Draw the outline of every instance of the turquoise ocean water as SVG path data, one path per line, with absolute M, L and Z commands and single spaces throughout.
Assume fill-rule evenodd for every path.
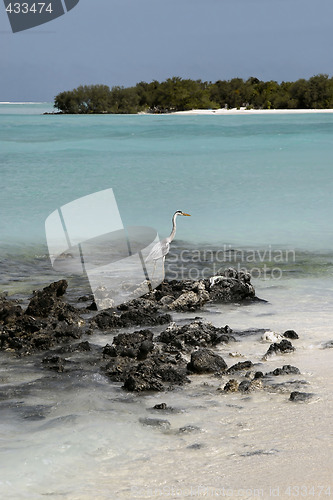
M 109 187 L 113 188 L 124 224 L 153 226 L 163 236 L 169 232 L 171 215 L 178 209 L 192 213 L 192 219 L 180 220 L 177 237 L 190 242 L 265 246 L 281 245 L 310 250 L 333 250 L 333 164 L 333 114 L 225 116 L 109 116 L 82 116 L 42 115 L 42 110 L 51 110 L 51 105 L 19 105 L 1 104 L 0 109 L 0 156 L 1 193 L 0 244 L 44 242 L 44 220 L 54 209 L 77 198 Z
M 22 255 L 26 262 L 21 271 L 26 280 L 37 268 L 35 284 L 39 282 L 44 271 L 33 257 L 47 254 L 44 223 L 48 215 L 59 207 L 80 197 L 108 188 L 113 188 L 124 225 L 141 225 L 154 227 L 162 238 L 169 233 L 173 211 L 182 210 L 192 214 L 191 218 L 179 218 L 175 246 L 180 240 L 184 248 L 201 247 L 255 249 L 261 252 L 293 250 L 305 272 L 319 266 L 325 272 L 332 271 L 333 221 L 333 114 L 230 115 L 226 116 L 134 115 L 116 116 L 108 115 L 82 116 L 42 115 L 46 111 L 52 111 L 52 104 L 0 104 L 0 173 L 1 177 L 0 220 L 0 255 L 6 255 L 4 284 L 8 284 L 12 275 L 19 281 Z
M 271 249 L 277 252 L 292 251 L 296 257 L 281 258 L 291 272 L 298 271 L 306 275 L 314 270 L 332 276 L 333 248 L 333 165 L 333 114 L 230 115 L 226 116 L 135 115 L 117 116 L 108 115 L 82 116 L 42 115 L 46 111 L 52 111 L 52 104 L 0 104 L 0 173 L 1 177 L 0 220 L 0 254 L 2 258 L 2 285 L 8 290 L 8 285 L 22 281 L 36 285 L 43 284 L 43 274 L 52 270 L 48 260 L 44 226 L 46 217 L 59 207 L 83 196 L 109 188 L 113 188 L 124 226 L 153 226 L 162 238 L 169 233 L 173 211 L 182 210 L 192 214 L 191 218 L 179 218 L 174 248 L 192 249 L 211 248 L 223 251 L 236 248 L 257 252 L 252 261 L 272 260 Z

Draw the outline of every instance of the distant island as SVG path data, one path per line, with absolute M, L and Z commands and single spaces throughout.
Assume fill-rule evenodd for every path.
M 80 86 L 73 90 L 59 93 L 54 100 L 54 106 L 60 113 L 69 114 L 109 114 L 168 113 L 182 111 L 210 109 L 237 109 L 244 108 L 248 110 L 291 109 L 333 109 L 333 79 L 325 74 L 320 74 L 307 79 L 300 79 L 294 82 L 262 81 L 254 77 L 244 80 L 240 78 L 234 78 L 230 80 L 219 80 L 214 83 L 175 77 L 169 78 L 163 82 L 153 81 L 151 83 L 141 82 L 132 87 L 115 86 L 111 88 L 106 85 L 90 85 Z

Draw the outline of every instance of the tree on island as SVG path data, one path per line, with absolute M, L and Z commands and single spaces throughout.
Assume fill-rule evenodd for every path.
M 328 109 L 333 108 L 333 79 L 324 73 L 312 77 L 308 80 L 302 79 L 292 82 L 261 81 L 253 76 L 246 80 L 239 78 L 234 78 L 230 80 L 219 80 L 214 83 L 175 77 L 169 78 L 161 83 L 155 80 L 150 83 L 140 82 L 135 87 L 127 87 L 115 86 L 110 89 L 107 85 L 90 85 L 80 86 L 74 90 L 61 92 L 55 98 L 53 106 L 62 113 L 69 114 L 123 114 L 144 112 L 153 113 L 164 113 L 197 109 L 239 108 L 244 106 L 248 109 Z

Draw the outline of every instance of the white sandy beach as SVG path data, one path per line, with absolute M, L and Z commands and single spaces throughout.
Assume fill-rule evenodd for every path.
M 239 114 L 243 115 L 266 114 L 294 114 L 317 113 L 333 113 L 333 109 L 247 109 L 243 107 L 239 108 L 227 109 L 223 108 L 214 110 L 212 109 L 195 109 L 187 111 L 179 111 L 170 114 L 181 115 L 237 115 Z

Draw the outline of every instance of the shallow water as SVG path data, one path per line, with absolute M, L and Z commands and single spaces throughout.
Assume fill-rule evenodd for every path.
M 110 383 L 103 375 L 90 370 L 59 374 L 39 370 L 37 360 L 17 359 L 7 353 L 2 353 L 0 377 L 3 385 L 0 395 L 2 467 L 0 489 L 3 498 L 42 498 L 46 497 L 71 499 L 152 498 L 157 497 L 192 498 L 195 491 L 214 497 L 224 488 L 243 498 L 270 498 L 269 488 L 279 488 L 280 498 L 288 498 L 287 488 L 299 486 L 314 487 L 318 498 L 320 486 L 328 487 L 331 480 L 332 452 L 332 349 L 323 349 L 323 343 L 333 338 L 331 309 L 332 289 L 331 280 L 321 291 L 320 302 L 307 292 L 310 281 L 303 280 L 303 286 L 294 287 L 287 278 L 276 287 L 263 283 L 257 283 L 258 294 L 270 301 L 241 307 L 236 305 L 212 306 L 199 314 L 217 326 L 228 324 L 235 330 L 256 327 L 281 332 L 293 328 L 299 333 L 300 339 L 292 342 L 297 350 L 293 353 L 261 360 L 269 345 L 261 340 L 260 333 L 238 338 L 238 342 L 219 347 L 218 351 L 230 366 L 240 360 L 251 359 L 261 371 L 267 372 L 288 363 L 300 368 L 301 375 L 275 377 L 274 383 L 279 384 L 288 380 L 295 383 L 276 387 L 276 392 L 263 391 L 249 394 L 224 394 L 217 390 L 231 377 L 192 376 L 190 385 L 170 392 L 144 395 L 127 394 L 120 388 L 120 384 Z M 313 393 L 315 397 L 308 403 L 293 403 L 288 400 L 293 389 Z M 145 426 L 138 420 L 145 417 L 167 419 L 171 428 Z M 88 341 L 99 346 L 112 342 L 112 336 L 96 332 Z M 164 402 L 178 411 L 170 414 L 152 410 L 153 405 Z M 175 319 L 193 319 L 193 314 L 176 315 Z M 240 358 L 228 356 L 235 351 L 245 357 Z
M 245 499 L 306 497 L 327 498 L 333 495 L 332 471 L 332 349 L 323 349 L 324 343 L 333 340 L 333 263 L 332 202 L 332 115 L 231 117 L 104 117 L 39 116 L 45 105 L 0 105 L 0 123 L 2 196 L 1 200 L 0 289 L 26 305 L 33 290 L 65 277 L 69 282 L 67 299 L 74 304 L 79 296 L 91 293 L 85 276 L 62 275 L 51 268 L 44 236 L 44 221 L 51 211 L 75 198 L 113 186 L 125 225 L 151 225 L 163 236 L 169 233 L 170 215 L 177 209 L 187 210 L 193 217 L 179 220 L 177 238 L 167 259 L 168 278 L 204 278 L 225 267 L 245 268 L 251 272 L 258 297 L 268 301 L 247 305 L 210 305 L 197 313 L 173 315 L 177 322 L 200 316 L 218 326 L 228 325 L 234 330 L 265 328 L 280 333 L 294 328 L 301 338 L 292 342 L 297 351 L 262 361 L 269 344 L 261 342 L 259 333 L 237 337 L 237 342 L 217 349 L 229 365 L 250 358 L 264 373 L 288 363 L 298 367 L 302 375 L 276 377 L 273 383 L 291 382 L 272 391 L 261 391 L 249 394 L 224 394 L 218 390 L 230 377 L 191 376 L 191 384 L 167 393 L 130 395 L 89 366 L 61 374 L 41 369 L 41 356 L 17 359 L 13 353 L 0 352 L 0 497 L 5 499 L 46 498 L 77 500 L 94 499 L 236 497 Z M 290 392 L 295 389 L 315 394 L 307 404 L 289 402 Z M 98 347 L 112 342 L 113 335 L 96 331 L 87 340 Z M 147 417 L 169 420 L 170 425 L 154 428 L 139 421 Z M 163 401 L 177 410 L 174 414 L 153 411 L 151 407 Z M 228 356 L 235 351 L 245 357 Z

